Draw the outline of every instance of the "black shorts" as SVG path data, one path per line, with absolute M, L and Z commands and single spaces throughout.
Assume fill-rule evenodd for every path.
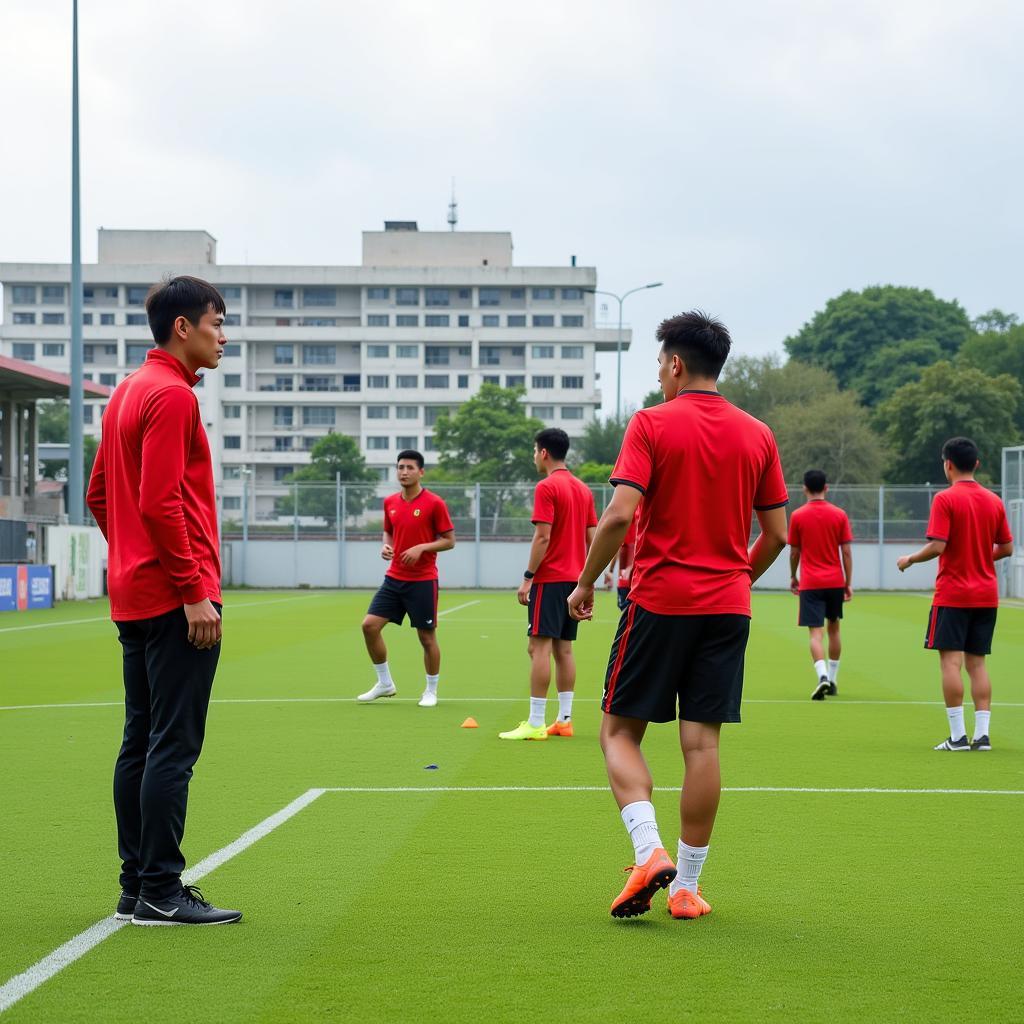
M 610 655 L 601 709 L 607 713 L 654 722 L 670 722 L 677 717 L 690 721 L 714 723 L 739 722 L 745 653 L 750 627 L 749 617 L 737 614 L 718 614 L 679 616 L 654 614 L 632 602 L 622 615 Z
M 798 625 L 802 627 L 823 627 L 826 619 L 833 621 L 843 619 L 844 588 L 819 589 L 803 590 L 799 592 L 799 614 Z
M 617 588 L 617 604 L 620 611 L 624 611 L 629 603 L 630 586 L 622 587 L 621 586 Z
M 382 585 L 372 599 L 367 614 L 381 617 L 400 625 L 408 613 L 411 627 L 430 630 L 436 628 L 439 587 L 437 580 L 402 581 L 386 576 Z
M 527 636 L 548 637 L 570 641 L 576 641 L 579 622 L 569 617 L 567 601 L 577 584 L 573 582 L 547 582 L 533 584 L 529 595 Z
M 976 655 L 987 655 L 991 653 L 992 641 L 998 611 L 997 607 L 976 608 L 939 607 L 933 606 L 930 610 L 924 646 L 928 649 L 958 651 Z

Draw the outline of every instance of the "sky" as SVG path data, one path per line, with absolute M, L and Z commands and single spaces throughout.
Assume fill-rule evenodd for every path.
M 385 219 L 416 219 L 422 229 L 444 229 L 452 177 L 456 179 L 460 229 L 512 231 L 517 265 L 595 265 L 601 288 L 618 293 L 656 280 L 664 286 L 630 296 L 624 310 L 635 341 L 623 361 L 623 405 L 637 404 L 656 383 L 654 330 L 661 318 L 697 306 L 728 324 L 737 354 L 782 353 L 782 343 L 837 293 L 881 283 L 925 287 L 977 314 L 993 307 L 1024 314 L 1022 287 L 1024 6 L 1018 2 L 929 0 L 719 0 L 715 2 L 528 0 L 503 5 L 457 0 L 367 3 L 247 0 L 80 0 L 83 260 L 96 260 L 96 228 L 206 228 L 217 238 L 219 263 L 359 264 L 362 230 L 380 230 Z M 0 261 L 68 261 L 70 250 L 70 0 L 1 0 L 0 25 Z M 614 355 L 598 356 L 607 413 L 614 411 Z

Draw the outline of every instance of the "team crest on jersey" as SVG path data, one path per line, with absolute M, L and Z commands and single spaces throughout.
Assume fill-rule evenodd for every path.
M 413 512 L 414 517 L 419 517 L 421 514 L 422 509 L 415 509 Z

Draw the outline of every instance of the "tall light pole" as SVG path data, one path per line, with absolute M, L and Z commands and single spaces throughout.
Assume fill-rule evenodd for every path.
M 78 67 L 78 1 L 73 0 L 72 107 L 72 158 L 71 291 L 70 314 L 71 378 L 69 410 L 70 435 L 68 475 L 69 487 L 69 518 L 72 525 L 81 525 L 84 521 L 83 440 L 83 340 L 82 336 L 83 298 L 80 244 L 79 120 Z
M 618 328 L 616 350 L 617 363 L 616 374 L 616 420 L 621 420 L 621 382 L 622 378 L 621 365 L 623 334 L 623 303 L 627 297 L 637 292 L 662 286 L 662 282 L 654 282 L 628 290 L 621 295 L 607 291 L 595 289 L 583 289 L 596 295 L 597 294 L 604 295 L 614 298 L 618 303 Z

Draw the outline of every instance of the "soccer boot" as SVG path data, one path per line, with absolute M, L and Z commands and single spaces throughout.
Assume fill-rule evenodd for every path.
M 140 895 L 131 924 L 142 926 L 207 925 L 228 924 L 238 922 L 243 914 L 239 911 L 216 908 L 204 900 L 199 889 L 193 886 L 183 886 L 180 893 L 167 899 L 152 900 Z
M 669 912 L 674 919 L 694 919 L 711 913 L 711 908 L 709 904 L 703 897 L 699 886 L 696 894 L 684 888 L 669 896 L 668 905 Z
M 139 897 L 137 893 L 131 893 L 126 890 L 122 890 L 115 910 L 114 917 L 116 920 L 125 921 L 131 920 L 134 914 Z
M 664 848 L 657 848 L 643 865 L 632 865 L 624 869 L 631 874 L 625 886 L 611 906 L 611 916 L 618 918 L 626 918 L 638 916 L 650 910 L 651 899 L 658 890 L 666 887 L 676 878 L 677 870 Z
M 393 697 L 397 693 L 397 689 L 393 682 L 385 684 L 378 681 L 371 689 L 357 696 L 357 700 L 361 702 L 371 702 L 381 698 Z
M 436 692 L 424 691 L 418 703 L 418 707 L 433 707 L 437 705 L 438 700 Z
M 992 748 L 989 737 L 986 735 L 973 740 L 970 745 L 972 751 L 991 751 Z
M 560 721 L 556 720 L 547 730 L 547 736 L 559 736 L 569 738 L 573 737 L 573 726 L 571 720 Z
M 932 748 L 937 751 L 969 751 L 971 748 L 971 744 L 965 735 L 954 741 L 950 736 Z
M 812 693 L 811 698 L 814 701 L 824 701 L 827 693 L 829 692 L 830 683 L 827 677 L 823 676 L 820 680 L 818 685 Z
M 548 737 L 548 732 L 545 726 L 533 727 L 526 721 L 522 721 L 515 729 L 508 731 L 499 733 L 499 739 L 506 740 L 546 740 Z
M 836 696 L 838 692 L 837 685 L 835 681 L 829 681 L 827 692 L 827 696 Z

